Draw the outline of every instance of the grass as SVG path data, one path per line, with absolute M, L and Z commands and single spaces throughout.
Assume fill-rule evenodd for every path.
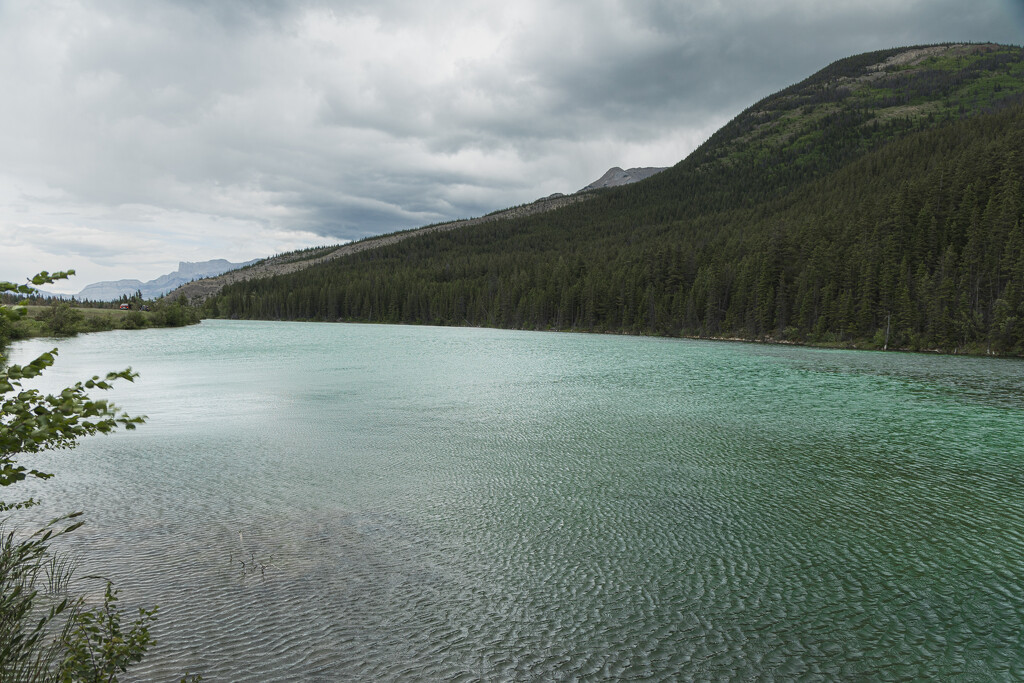
M 179 303 L 169 304 L 160 301 L 149 304 L 153 311 L 123 310 L 115 307 L 116 303 L 107 308 L 72 306 L 65 302 L 53 305 L 26 305 L 26 316 L 15 322 L 9 331 L 10 338 L 17 339 L 45 336 L 73 336 L 80 333 L 100 332 L 118 329 L 137 329 L 161 327 L 176 327 L 198 323 L 201 319 L 197 311 Z
M 122 310 L 118 308 L 96 308 L 72 306 L 72 309 L 83 314 L 84 318 L 88 320 L 92 318 L 101 318 L 105 316 L 113 316 L 114 321 L 122 318 L 133 312 L 132 310 Z M 34 318 L 50 307 L 35 304 L 26 306 L 28 316 Z M 150 312 L 142 312 L 148 319 Z

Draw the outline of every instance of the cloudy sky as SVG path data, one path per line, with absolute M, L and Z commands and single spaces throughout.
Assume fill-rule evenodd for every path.
M 0 0 L 0 279 L 20 280 L 40 269 L 76 268 L 78 277 L 54 291 L 76 292 L 92 281 L 126 278 L 151 279 L 175 269 L 178 261 L 223 258 L 238 261 L 493 211 L 558 192 L 574 192 L 613 166 L 667 166 L 678 162 L 741 109 L 844 56 L 894 46 L 953 41 L 1024 43 L 1024 0 L 516 0 L 512 2 L 409 0 L 278 1 L 274 0 Z

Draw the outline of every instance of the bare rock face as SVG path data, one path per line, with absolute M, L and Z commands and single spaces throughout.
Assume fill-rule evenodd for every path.
M 630 184 L 647 178 L 661 171 L 665 170 L 666 167 L 642 167 L 625 170 L 619 167 L 613 167 L 606 172 L 602 177 L 590 184 L 580 190 L 580 192 L 611 187 L 615 187 Z

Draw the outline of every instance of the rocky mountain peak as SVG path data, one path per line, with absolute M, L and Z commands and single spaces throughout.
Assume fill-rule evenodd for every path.
M 644 167 L 632 168 L 625 170 L 617 166 L 611 168 L 597 180 L 581 189 L 580 192 L 598 189 L 625 185 L 645 179 L 661 171 L 665 170 L 666 167 Z

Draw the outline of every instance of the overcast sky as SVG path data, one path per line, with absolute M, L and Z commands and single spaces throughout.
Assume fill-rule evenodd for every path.
M 19 280 L 41 269 L 76 268 L 78 277 L 53 291 L 75 292 L 93 281 L 126 278 L 151 279 L 175 269 L 179 260 L 248 259 L 489 212 L 558 192 L 574 192 L 615 166 L 669 166 L 683 158 L 723 124 L 755 101 L 804 78 L 838 58 L 894 46 L 953 41 L 1024 43 L 1024 0 L 523 0 L 492 2 L 411 0 L 291 1 L 0 0 L 0 279 Z

